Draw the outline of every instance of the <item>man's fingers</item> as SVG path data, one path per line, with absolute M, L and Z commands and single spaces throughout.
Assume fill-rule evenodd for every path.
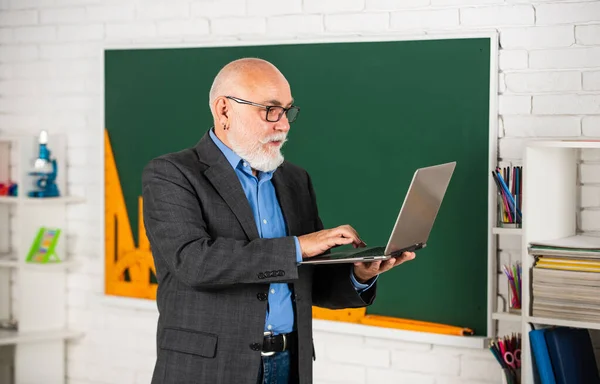
M 387 271 L 404 262 L 415 258 L 415 252 L 404 252 L 403 254 L 397 257 L 392 257 L 384 261 L 378 260 L 379 261 L 363 262 L 354 262 L 355 269 L 355 273 L 360 274 L 363 280 L 367 280 L 375 276 Z
M 357 236 L 358 236 L 358 234 L 356 230 L 351 226 L 347 224 L 339 227 L 354 234 Z
M 355 265 L 367 272 L 370 272 L 377 271 L 379 268 L 381 261 L 372 261 L 368 262 L 357 262 L 353 264 Z
M 367 268 L 372 272 L 378 272 L 380 268 L 382 261 L 378 260 L 371 263 L 371 265 Z
M 334 229 L 334 234 L 340 236 L 342 236 L 352 238 L 354 243 L 358 245 L 366 245 L 366 243 L 361 239 L 360 238 L 357 232 L 351 226 L 347 225 L 343 225 Z
M 394 265 L 393 264 L 394 267 L 398 265 L 403 263 L 403 262 L 411 260 L 415 258 L 415 253 L 413 252 L 404 252 L 400 257 L 394 258 L 396 259 Z
M 337 236 L 339 237 L 331 237 L 328 242 L 328 245 L 331 247 L 342 245 L 345 245 L 353 243 L 353 239 L 351 238 L 341 237 Z
M 392 257 L 393 258 L 389 258 L 391 259 L 386 260 L 385 264 L 386 270 L 388 270 L 394 267 L 398 261 L 397 259 Z
M 346 239 L 350 239 L 350 241 L 343 244 L 347 244 L 354 243 L 355 247 L 353 248 L 363 247 L 367 245 L 365 242 L 360 239 L 356 233 L 346 228 L 339 227 L 331 230 L 330 236 Z
M 396 262 L 395 258 L 390 258 L 390 259 L 380 262 L 381 263 L 377 271 L 375 271 L 373 272 L 381 273 L 389 270 L 394 267 Z
M 351 227 L 347 226 L 341 226 L 334 229 L 334 234 L 338 236 L 342 236 L 357 239 L 359 238 L 357 233 Z

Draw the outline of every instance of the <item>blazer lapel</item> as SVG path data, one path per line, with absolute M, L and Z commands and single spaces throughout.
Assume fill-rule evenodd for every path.
M 277 196 L 288 230 L 288 235 L 293 236 L 298 234 L 300 230 L 299 216 L 296 208 L 297 204 L 294 198 L 298 192 L 297 187 L 290 182 L 285 176 L 283 169 L 279 169 L 274 172 L 272 180 L 276 191 Z
M 248 238 L 252 240 L 259 238 L 259 236 L 252 210 L 238 178 L 234 170 L 223 154 L 213 142 L 208 133 L 206 133 L 197 146 L 197 150 L 200 160 L 204 162 L 209 166 L 204 173 L 207 178 L 212 184 L 220 195 L 231 209 L 241 225 Z
M 225 166 L 221 165 L 212 166 L 205 171 L 205 175 L 213 185 L 217 191 L 229 206 L 242 226 L 249 239 L 252 240 L 259 238 L 258 230 L 257 230 L 252 211 L 245 194 L 241 186 L 240 182 L 231 166 L 227 163 Z

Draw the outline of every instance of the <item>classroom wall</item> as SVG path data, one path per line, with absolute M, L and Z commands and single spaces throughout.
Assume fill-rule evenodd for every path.
M 262 41 L 296 36 L 309 37 L 341 35 L 475 31 L 497 28 L 501 35 L 499 87 L 500 132 L 499 153 L 503 160 L 519 162 L 523 139 L 530 137 L 600 136 L 600 1 L 454 0 L 232 0 L 214 1 L 0 0 L 0 133 L 36 133 L 43 128 L 69 134 L 68 176 L 70 193 L 86 196 L 88 203 L 70 207 L 68 232 L 71 256 L 84 262 L 83 267 L 69 277 L 69 321 L 72 327 L 86 331 L 85 338 L 68 346 L 68 375 L 70 384 L 149 383 L 154 360 L 154 332 L 158 314 L 147 306 L 134 307 L 127 301 L 103 298 L 102 209 L 103 155 L 100 144 L 102 88 L 99 60 L 101 47 L 107 44 L 125 43 L 230 41 L 235 39 Z M 348 383 L 481 384 L 500 382 L 500 371 L 488 351 L 455 348 L 317 332 L 316 384 Z M 582 192 L 584 210 L 581 227 L 590 230 L 600 230 L 600 189 L 591 186 Z M 501 238 L 502 260 L 517 258 L 518 241 Z M 585 171 L 600 181 L 600 163 L 590 163 Z M 509 324 L 501 324 L 501 333 L 519 329 Z

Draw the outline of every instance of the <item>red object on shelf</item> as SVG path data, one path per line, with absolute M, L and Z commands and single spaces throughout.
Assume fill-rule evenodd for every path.
M 11 183 L 0 183 L 0 196 L 13 196 L 17 193 L 15 193 L 16 189 L 16 183 L 9 182 Z

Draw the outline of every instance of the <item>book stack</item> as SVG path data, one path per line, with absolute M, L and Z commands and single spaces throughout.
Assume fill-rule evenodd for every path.
M 535 257 L 535 261 L 532 271 L 532 316 L 555 318 L 575 321 L 600 322 L 600 257 L 600 237 L 576 235 L 550 241 L 529 243 L 529 254 Z

